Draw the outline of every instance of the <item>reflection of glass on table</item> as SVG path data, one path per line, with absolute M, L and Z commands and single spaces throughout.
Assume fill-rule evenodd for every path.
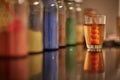
M 104 71 L 104 66 L 103 53 L 101 49 L 95 50 L 90 50 L 88 49 L 85 57 L 84 70 L 84 72 L 91 73 L 103 73 Z

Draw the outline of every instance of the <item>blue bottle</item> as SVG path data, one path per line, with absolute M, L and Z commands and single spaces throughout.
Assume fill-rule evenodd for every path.
M 44 52 L 43 55 L 43 80 L 58 80 L 58 51 L 50 51 L 48 52 Z
M 44 42 L 44 49 L 57 49 L 59 45 L 58 44 L 58 12 L 57 5 L 55 0 L 43 0 L 44 5 L 44 9 L 43 24 L 43 36 L 44 40 L 43 38 Z

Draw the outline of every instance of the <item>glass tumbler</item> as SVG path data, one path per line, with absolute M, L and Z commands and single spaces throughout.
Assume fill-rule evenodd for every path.
M 102 48 L 104 38 L 105 34 L 105 28 L 106 20 L 106 16 L 104 15 L 96 15 L 92 16 L 86 15 L 84 17 L 84 31 L 86 43 L 87 48 L 90 49 L 97 49 Z

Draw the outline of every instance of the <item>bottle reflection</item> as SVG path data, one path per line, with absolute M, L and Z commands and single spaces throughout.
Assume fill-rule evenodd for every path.
M 67 47 L 66 56 L 66 66 L 67 76 L 67 80 L 75 80 L 75 68 L 76 54 L 76 47 L 72 46 L 68 46 L 70 47 Z
M 84 45 L 77 45 L 76 48 L 76 79 L 74 80 L 83 80 L 83 68 L 84 62 L 83 64 L 84 60 L 84 53 L 85 49 L 84 51 Z
M 33 79 L 37 77 L 37 79 L 41 80 L 42 78 L 42 68 L 43 58 L 43 54 L 41 53 L 39 54 L 34 54 L 29 56 L 29 75 L 31 80 L 35 80 Z
M 85 57 L 84 70 L 85 72 L 96 73 L 103 73 L 104 71 L 104 63 L 102 50 L 93 51 L 95 50 L 91 51 L 93 50 L 88 50 Z
M 60 50 L 59 48 L 59 80 L 66 80 L 66 49 L 65 48 L 61 48 Z
M 27 58 L 21 58 L 23 59 L 20 58 L 18 59 L 0 59 L 0 80 L 28 80 L 28 65 L 27 67 L 28 63 L 26 62 L 28 62 Z
M 84 45 L 77 45 L 76 48 L 76 62 L 79 63 L 83 62 L 84 60 L 84 53 L 85 49 L 84 51 Z
M 105 73 L 104 72 L 102 73 L 85 73 L 84 76 L 84 80 L 105 80 Z
M 43 57 L 43 80 L 58 80 L 58 51 L 52 51 L 48 52 L 44 52 Z

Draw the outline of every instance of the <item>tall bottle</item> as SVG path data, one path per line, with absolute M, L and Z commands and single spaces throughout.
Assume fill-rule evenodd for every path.
M 43 48 L 42 30 L 43 24 L 42 26 L 43 21 L 42 23 L 43 17 L 43 5 L 41 0 L 29 0 L 30 13 L 29 18 L 29 28 L 28 35 L 29 49 L 30 54 L 31 53 L 42 52 Z
M 28 14 L 29 11 L 28 7 L 27 0 L 0 0 L 0 56 L 10 57 L 23 56 L 27 55 L 27 32 Z
M 59 27 L 59 46 L 61 47 L 66 46 L 66 7 L 63 0 L 57 0 L 58 6 L 58 12 L 59 10 L 58 14 L 59 24 L 58 23 Z
M 56 3 L 56 0 L 43 0 L 44 6 L 44 10 L 43 25 L 43 29 L 44 43 L 44 49 L 57 49 L 59 45 L 58 44 L 58 7 Z
M 84 35 L 83 32 L 84 34 L 83 30 L 82 17 L 82 10 L 81 5 L 83 0 L 75 0 L 75 4 L 76 18 L 76 34 L 77 38 L 76 36 L 77 43 L 84 43 Z
M 66 35 L 67 41 L 67 45 L 75 45 L 76 43 L 76 30 L 75 26 L 76 28 L 75 14 L 75 7 L 74 0 L 65 0 L 67 9 L 67 15 L 66 28 Z

